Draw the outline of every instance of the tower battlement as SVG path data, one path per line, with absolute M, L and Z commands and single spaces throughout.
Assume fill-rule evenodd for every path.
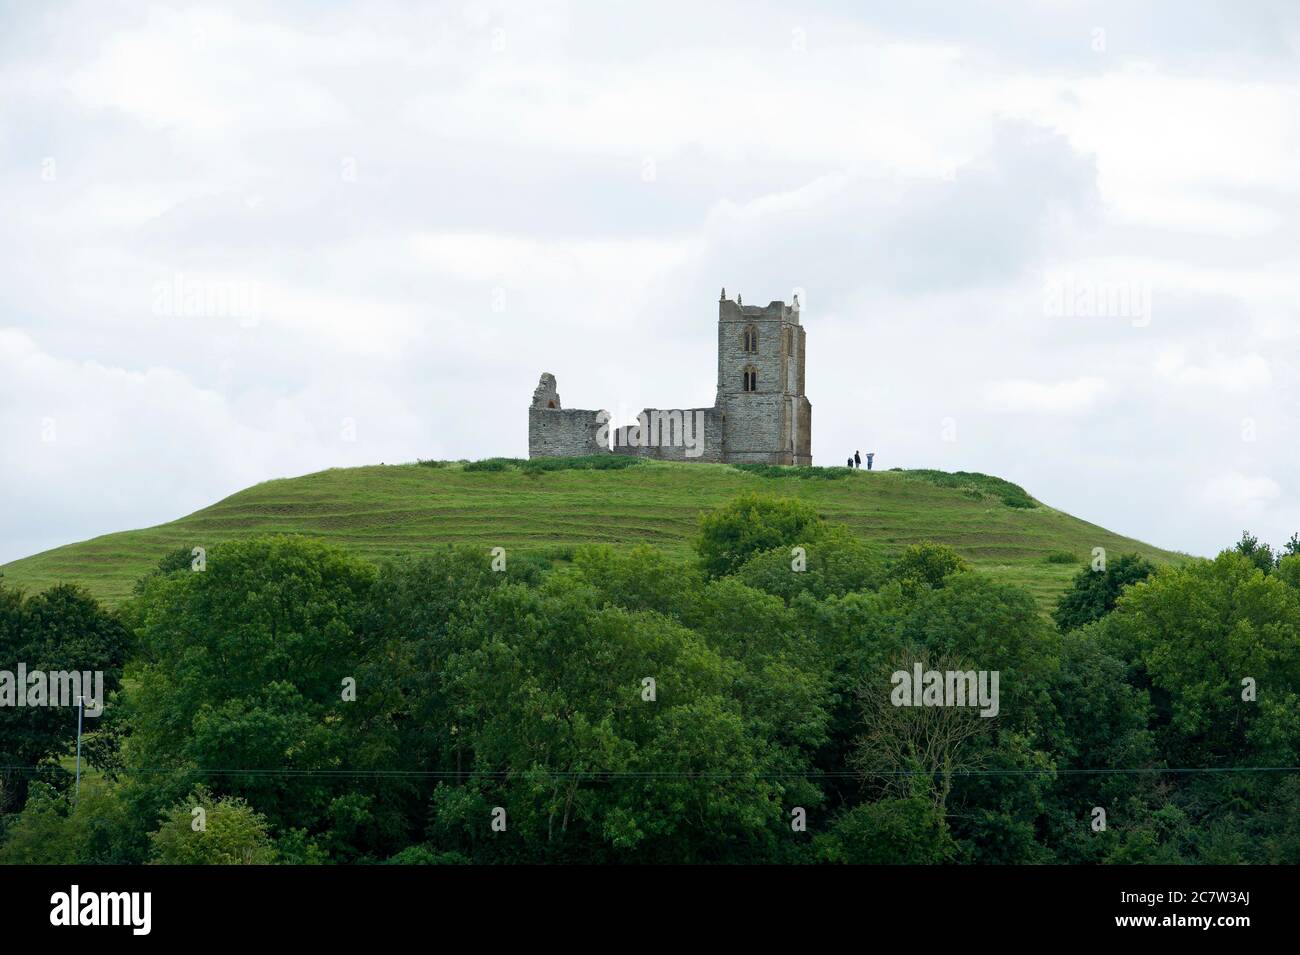
M 797 304 L 787 305 L 782 301 L 775 300 L 764 306 L 747 306 L 724 298 L 719 301 L 719 321 L 731 322 L 742 321 L 782 321 L 798 325 L 799 319 L 799 308 Z

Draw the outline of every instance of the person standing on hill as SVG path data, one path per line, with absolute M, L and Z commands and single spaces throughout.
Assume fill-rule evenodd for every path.
M 872 470 L 873 459 L 874 457 L 874 452 L 868 452 L 866 457 L 867 459 L 867 467 L 868 471 Z
M 860 468 L 861 466 L 861 458 L 859 452 L 855 450 L 854 456 L 853 458 L 855 467 Z

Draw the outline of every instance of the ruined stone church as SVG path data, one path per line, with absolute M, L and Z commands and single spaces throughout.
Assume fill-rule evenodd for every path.
M 568 456 L 615 453 L 663 460 L 811 465 L 811 405 L 805 394 L 805 329 L 801 326 L 798 296 L 789 307 L 779 300 L 762 307 L 743 306 L 740 295 L 730 302 L 724 288 L 719 303 L 716 401 L 713 407 L 689 409 L 645 409 L 634 424 L 612 427 L 608 410 L 563 409 L 554 375 L 543 372 L 529 408 L 529 457 Z

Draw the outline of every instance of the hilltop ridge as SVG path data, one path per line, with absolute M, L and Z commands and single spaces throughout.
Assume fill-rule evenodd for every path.
M 112 533 L 16 560 L 0 567 L 6 583 L 37 591 L 61 582 L 79 583 L 111 605 L 129 597 L 134 582 L 170 551 L 261 533 L 297 533 L 325 539 L 367 558 L 380 559 L 450 544 L 496 546 L 564 558 L 573 545 L 592 542 L 623 546 L 646 543 L 681 556 L 688 552 L 699 514 L 747 491 L 810 500 L 824 517 L 844 524 L 887 554 L 924 539 L 949 544 L 981 570 L 1028 589 L 1047 608 L 1098 545 L 1111 553 L 1135 552 L 1158 562 L 1182 561 L 1187 557 L 1128 538 L 1045 505 L 1014 484 L 988 475 L 934 471 L 851 471 L 847 469 L 661 462 L 614 457 L 599 459 L 492 459 L 476 462 L 429 462 L 333 469 L 257 484 L 186 516 L 154 527 Z

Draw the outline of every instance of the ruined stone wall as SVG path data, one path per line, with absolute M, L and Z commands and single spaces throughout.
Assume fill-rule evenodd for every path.
M 607 435 L 609 413 L 600 410 L 529 408 L 529 458 L 579 456 L 608 453 L 608 447 L 599 440 L 603 429 Z
M 723 461 L 723 429 L 720 413 L 716 407 L 693 409 L 645 409 L 638 417 L 638 423 L 615 428 L 613 435 L 613 453 L 625 454 L 657 460 L 719 463 Z
M 529 408 L 529 457 L 551 457 L 582 456 L 609 452 L 607 443 L 609 413 L 601 410 L 562 409 L 555 376 L 544 372 L 540 377 Z
M 811 465 L 811 405 L 805 394 L 805 336 L 797 304 L 788 306 L 778 300 L 757 308 L 728 300 L 724 294 L 719 302 L 717 380 L 717 398 L 713 409 L 645 409 L 638 423 L 612 428 L 607 411 L 562 409 L 553 374 L 542 374 L 529 410 L 529 457 L 590 455 L 613 452 L 658 460 Z M 745 330 L 751 326 L 757 333 L 757 351 L 745 351 Z M 745 392 L 745 370 L 751 366 L 758 375 L 754 392 Z M 703 420 L 703 435 L 696 434 L 697 421 Z

